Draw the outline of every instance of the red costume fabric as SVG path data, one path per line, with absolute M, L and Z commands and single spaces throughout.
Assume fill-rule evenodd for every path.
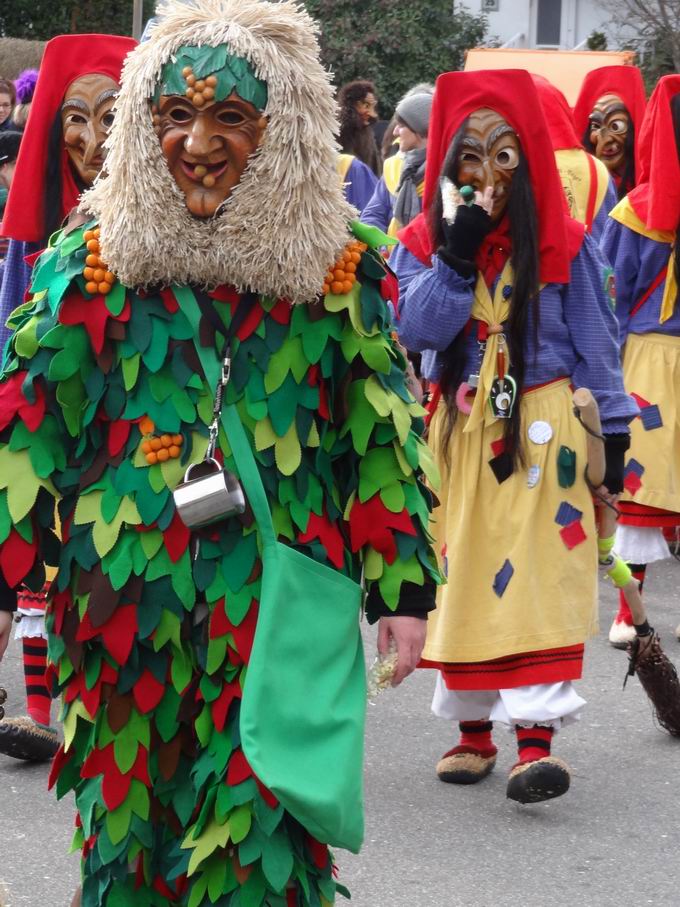
M 680 92 L 680 74 L 671 74 L 663 77 L 658 83 L 650 99 L 644 120 L 639 131 L 638 163 L 639 183 L 629 194 L 628 198 L 636 214 L 650 229 L 675 232 L 680 220 L 680 172 L 671 105 L 672 98 Z
M 445 73 L 437 79 L 428 135 L 427 157 L 422 214 L 399 232 L 398 238 L 412 254 L 428 264 L 434 249 L 426 218 L 437 192 L 443 163 L 454 138 L 468 116 L 479 108 L 491 108 L 504 117 L 517 133 L 528 164 L 539 224 L 540 282 L 568 282 L 571 261 L 580 249 L 584 234 L 584 227 L 569 217 L 554 158 L 553 148 L 535 86 L 529 73 L 521 70 L 488 71 Z M 555 216 L 561 209 L 563 217 Z
M 555 151 L 582 147 L 581 136 L 577 135 L 573 121 L 570 107 L 563 93 L 547 79 L 541 75 L 532 74 L 532 79 L 536 88 L 553 146 Z
M 636 171 L 639 175 L 638 157 L 640 142 L 640 133 L 646 107 L 646 96 L 642 75 L 637 67 L 616 65 L 596 69 L 587 74 L 583 82 L 574 110 L 573 120 L 576 132 L 582 142 L 588 126 L 590 115 L 597 101 L 606 94 L 613 93 L 622 99 L 628 111 L 635 129 Z
M 68 87 L 78 78 L 90 73 L 103 74 L 119 82 L 123 62 L 126 56 L 137 44 L 131 37 L 89 34 L 57 36 L 47 43 L 2 223 L 1 235 L 28 242 L 42 242 L 45 233 L 43 188 L 48 160 L 50 132 Z M 60 170 L 62 182 L 62 217 L 66 216 L 76 204 L 80 191 L 76 183 L 65 146 L 62 145 Z

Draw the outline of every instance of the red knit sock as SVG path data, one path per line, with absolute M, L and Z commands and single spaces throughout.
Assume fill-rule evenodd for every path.
M 492 740 L 492 734 L 493 724 L 489 719 L 476 721 L 463 721 L 459 722 L 459 727 L 461 735 L 457 749 L 464 747 L 466 751 L 472 751 L 477 752 L 485 758 L 496 754 L 497 749 Z
M 624 623 L 629 626 L 633 626 L 633 617 L 622 590 L 619 590 L 619 609 L 615 619 L 616 623 Z M 640 584 L 640 591 L 642 591 L 642 586 L 644 581 L 646 569 L 646 564 L 630 564 L 631 571 L 634 578 L 638 580 Z
M 551 742 L 554 732 L 554 728 L 535 724 L 533 727 L 524 727 L 516 726 L 516 731 L 519 760 L 520 764 L 532 762 L 550 755 L 551 749 Z
M 47 665 L 47 641 L 41 637 L 23 639 L 23 656 L 28 715 L 36 722 L 45 725 L 49 725 L 50 719 L 51 697 L 45 681 L 45 676 Z

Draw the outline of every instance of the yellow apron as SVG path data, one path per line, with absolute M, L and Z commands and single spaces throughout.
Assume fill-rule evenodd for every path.
M 624 383 L 627 392 L 636 394 L 652 407 L 657 406 L 659 411 L 643 409 L 641 417 L 631 422 L 631 446 L 626 455 L 627 469 L 634 460 L 645 469 L 639 477 L 640 487 L 632 476 L 624 480 L 628 484 L 632 478 L 634 483 L 624 493 L 622 500 L 673 512 L 680 513 L 680 338 L 663 334 L 650 333 L 646 334 L 629 334 L 626 342 L 623 361 Z
M 499 484 L 488 462 L 495 456 L 491 445 L 503 436 L 503 420 L 494 420 L 486 399 L 494 376 L 498 336 L 490 335 L 480 372 L 479 387 L 470 416 L 458 415 L 448 446 L 448 458 L 441 454 L 440 445 L 447 412 L 442 401 L 431 422 L 429 442 L 442 477 L 439 505 L 433 514 L 431 530 L 449 582 L 438 590 L 437 610 L 430 616 L 423 659 L 444 662 L 479 662 L 519 653 L 579 644 L 597 632 L 597 549 L 593 505 L 583 475 L 586 459 L 586 434 L 573 415 L 569 380 L 563 379 L 523 394 L 519 402 L 526 465 L 517 467 L 511 476 Z M 483 282 L 478 282 L 472 316 L 490 323 L 503 321 L 509 307 L 501 292 L 511 276 L 509 266 L 500 278 L 493 301 Z M 571 487 L 559 487 L 557 460 L 562 445 L 576 452 L 575 479 Z M 542 443 L 528 439 L 528 429 L 537 422 L 546 423 L 552 436 Z

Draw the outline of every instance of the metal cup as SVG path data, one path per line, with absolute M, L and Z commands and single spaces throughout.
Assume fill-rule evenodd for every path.
M 239 482 L 235 475 L 222 467 L 214 458 L 208 458 L 200 463 L 190 465 L 186 470 L 183 481 L 177 486 L 173 493 L 176 508 L 181 520 L 189 529 L 195 529 L 210 525 L 245 511 L 245 498 Z M 203 474 L 195 478 L 190 478 L 193 470 L 201 470 Z

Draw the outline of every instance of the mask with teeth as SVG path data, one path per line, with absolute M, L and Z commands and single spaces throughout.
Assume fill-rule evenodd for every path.
M 153 123 L 169 170 L 185 197 L 187 208 L 195 217 L 206 218 L 215 215 L 239 182 L 251 156 L 258 148 L 267 125 L 267 119 L 262 112 L 267 102 L 267 86 L 256 77 L 247 61 L 229 54 L 225 46 L 215 48 L 205 47 L 182 47 L 173 61 L 165 65 L 152 104 Z

